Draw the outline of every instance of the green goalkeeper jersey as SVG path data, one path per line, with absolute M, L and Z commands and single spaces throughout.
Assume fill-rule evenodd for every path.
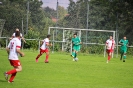
M 127 45 L 129 44 L 128 40 L 127 40 L 122 39 L 118 42 L 122 44 L 121 47 L 121 49 L 127 49 Z
M 72 41 L 73 45 L 80 45 L 81 40 L 80 39 L 79 37 L 74 37 L 76 38 L 72 38 Z

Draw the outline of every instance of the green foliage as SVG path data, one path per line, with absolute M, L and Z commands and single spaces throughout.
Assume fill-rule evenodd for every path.
M 61 51 L 61 45 L 59 43 L 55 43 L 54 47 L 54 51 L 59 52 L 57 51 Z
M 27 41 L 24 45 L 25 50 L 26 49 L 30 49 L 37 50 L 39 45 L 37 44 L 39 44 L 39 40 L 30 40 L 32 41 Z
M 39 39 L 39 37 L 40 33 L 35 31 L 34 32 L 34 28 L 33 30 L 28 30 L 28 32 L 25 36 L 25 38 L 30 39 Z
M 28 49 L 26 48 L 30 49 L 37 50 L 39 45 L 38 46 L 39 42 L 39 32 L 36 32 L 32 30 L 30 30 L 29 29 L 28 34 L 25 35 L 25 38 L 30 39 L 37 39 L 35 40 L 27 40 L 25 44 L 24 43 L 24 48 Z
M 29 1 L 29 4 L 30 8 L 29 6 L 28 17 L 28 29 L 30 29 L 30 27 L 38 29 L 39 30 L 33 30 L 36 31 L 40 32 L 41 35 L 42 31 L 47 32 L 48 28 L 48 26 L 53 26 L 53 22 L 48 20 L 50 20 L 50 18 L 47 18 L 47 17 L 41 6 L 43 5 L 42 1 L 34 0 L 30 0 L 26 1 L 28 0 L 2 0 L 2 5 L 0 5 L 0 19 L 2 19 L 6 20 L 6 22 L 4 28 L 6 30 L 10 33 L 9 34 L 3 35 L 1 36 L 7 36 L 11 35 L 14 31 L 15 28 L 19 28 L 24 34 L 27 32 L 27 6 L 28 1 Z M 23 21 L 23 30 L 21 30 L 22 26 L 22 19 Z
M 97 44 L 93 45 L 88 45 L 82 44 L 81 51 L 82 53 L 93 54 L 103 54 L 104 50 L 104 46 L 96 45 Z
M 127 55 L 128 54 L 133 56 L 133 47 L 128 47 Z
M 0 47 L 5 47 L 6 45 L 6 41 L 5 43 L 6 39 L 0 39 Z

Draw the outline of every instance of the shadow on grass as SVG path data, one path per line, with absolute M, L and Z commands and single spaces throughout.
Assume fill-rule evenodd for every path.
M 0 79 L 0 82 L 6 82 L 8 81 L 4 80 Z

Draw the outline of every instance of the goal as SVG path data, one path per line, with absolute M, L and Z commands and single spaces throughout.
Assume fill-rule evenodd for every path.
M 82 42 L 81 51 L 82 52 L 93 54 L 99 54 L 103 53 L 105 58 L 106 53 L 106 49 L 105 44 L 106 40 L 110 37 L 108 36 L 112 35 L 114 40 L 115 38 L 115 31 L 109 30 L 101 30 L 91 29 L 87 29 L 71 28 L 55 27 L 49 27 L 48 34 L 51 34 L 51 39 L 50 39 L 53 44 L 52 51 L 52 52 L 56 51 L 60 51 L 58 50 L 62 51 L 69 52 L 71 53 L 72 51 L 72 47 L 71 38 L 72 38 L 74 33 L 76 32 L 80 38 Z

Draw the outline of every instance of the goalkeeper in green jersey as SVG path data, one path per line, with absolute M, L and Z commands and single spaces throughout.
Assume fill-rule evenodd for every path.
M 126 58 L 127 48 L 129 43 L 127 39 L 126 40 L 126 36 L 124 36 L 123 39 L 120 40 L 119 43 L 121 45 L 120 50 L 121 55 L 120 60 L 124 59 L 123 60 L 124 63 Z
M 72 39 L 72 48 L 73 50 L 71 56 L 73 57 L 73 61 L 77 61 L 78 60 L 77 55 L 78 51 L 80 51 L 80 49 L 81 41 L 79 37 L 77 37 L 77 33 L 76 33 L 72 36 L 74 36 Z

